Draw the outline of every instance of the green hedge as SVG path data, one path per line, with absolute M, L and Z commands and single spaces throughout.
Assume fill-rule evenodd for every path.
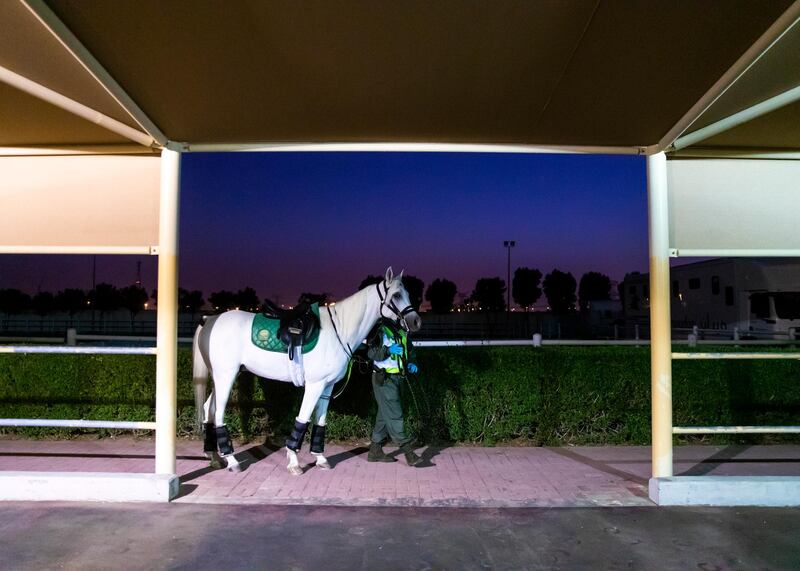
M 643 347 L 484 347 L 474 348 L 418 349 L 418 360 L 421 372 L 403 392 L 409 428 L 424 440 L 491 444 L 518 440 L 539 445 L 584 444 L 648 444 L 650 440 L 649 348 Z M 153 356 L 57 355 L 4 355 L 0 355 L 0 418 L 73 418 L 119 420 L 153 420 L 155 371 Z M 675 425 L 800 424 L 800 361 L 677 361 L 673 365 L 674 417 Z M 280 437 L 288 432 L 303 393 L 289 384 L 267 381 L 242 373 L 229 404 L 226 422 L 234 433 L 245 438 L 264 435 Z M 368 371 L 356 370 L 344 394 L 332 402 L 328 429 L 331 439 L 366 438 L 370 433 L 375 411 Z M 195 425 L 189 350 L 179 351 L 179 435 L 192 434 Z M 73 434 L 73 429 L 5 429 L 30 436 Z

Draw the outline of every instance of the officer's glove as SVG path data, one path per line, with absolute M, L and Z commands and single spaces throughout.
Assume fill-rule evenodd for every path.
M 398 343 L 393 343 L 388 349 L 390 354 L 395 355 L 402 355 L 403 353 L 403 349 L 402 345 Z
M 413 363 L 409 363 L 407 367 L 407 368 L 410 373 L 415 374 L 418 372 L 418 367 L 417 365 Z

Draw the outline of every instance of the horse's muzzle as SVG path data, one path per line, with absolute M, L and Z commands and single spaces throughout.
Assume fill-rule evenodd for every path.
M 414 312 L 410 313 L 403 318 L 410 332 L 415 332 L 420 330 L 422 325 L 422 320 L 418 313 Z

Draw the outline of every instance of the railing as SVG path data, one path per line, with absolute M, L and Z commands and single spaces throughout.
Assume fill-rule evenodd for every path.
M 616 340 L 544 339 L 538 334 L 529 339 L 481 339 L 415 340 L 414 345 L 418 347 L 543 346 L 649 346 L 650 341 L 645 339 L 633 340 Z M 156 355 L 155 346 L 138 347 L 39 345 L 0 345 L 0 353 L 33 354 L 111 354 Z M 142 429 L 155 430 L 155 422 L 92 421 L 80 420 L 16 419 L 0 419 L 0 426 L 39 426 L 85 428 Z M 721 352 L 672 352 L 672 360 L 724 359 L 761 359 L 765 360 L 786 359 L 800 360 L 800 351 L 787 353 Z M 764 426 L 760 427 L 744 426 L 674 427 L 673 434 L 759 433 L 800 433 L 800 427 Z M 685 339 L 673 341 L 677 345 L 727 345 L 748 346 L 797 344 L 796 340 L 769 341 L 765 340 L 709 340 Z M 74 335 L 76 342 L 106 342 L 133 341 L 151 345 L 155 345 L 155 337 L 141 337 L 97 335 Z M 33 337 L 29 338 L 16 338 L 15 342 L 32 343 L 43 342 L 42 338 Z M 47 338 L 48 342 L 64 342 L 63 338 Z M 191 336 L 178 339 L 183 343 L 191 343 Z
M 787 353 L 743 352 L 672 352 L 670 357 L 674 360 L 800 360 L 800 351 Z M 800 426 L 713 426 L 705 427 L 700 426 L 696 427 L 672 427 L 672 434 L 775 434 L 800 433 Z M 701 342 L 697 340 L 697 328 L 693 328 L 687 343 L 692 347 Z M 736 340 L 729 342 L 737 345 L 756 344 L 765 344 L 765 341 L 752 340 Z M 707 340 L 706 343 L 719 345 L 719 341 Z M 782 343 L 794 343 L 797 341 L 788 339 Z
M 535 332 L 550 340 L 565 339 L 632 340 L 649 338 L 649 323 L 643 322 L 614 323 L 610 321 L 584 321 L 576 315 L 561 317 L 539 312 L 529 313 L 512 312 L 509 319 L 505 314 L 454 314 L 444 317 L 427 314 L 423 320 L 423 328 L 415 337 L 427 339 L 471 340 L 494 339 L 530 339 Z M 56 342 L 69 329 L 76 329 L 80 337 L 95 336 L 120 336 L 119 340 L 155 337 L 156 323 L 151 314 L 145 319 L 93 319 L 84 317 L 54 319 L 27 316 L 0 317 L 0 337 L 10 338 L 42 337 L 42 342 Z M 698 340 L 733 341 L 743 339 L 762 339 L 769 342 L 798 340 L 800 331 L 766 332 L 741 331 L 735 328 L 724 329 L 689 327 L 673 327 L 673 339 L 685 338 L 694 334 Z M 199 314 L 180 314 L 178 335 L 183 338 L 192 337 L 199 321 Z
M 0 426 L 35 427 L 101 428 L 139 430 L 156 430 L 156 422 L 114 421 L 74 419 L 0 419 Z M 152 347 L 132 347 L 44 346 L 22 346 L 0 345 L 0 353 L 29 354 L 116 354 L 139 355 L 156 355 L 156 349 Z

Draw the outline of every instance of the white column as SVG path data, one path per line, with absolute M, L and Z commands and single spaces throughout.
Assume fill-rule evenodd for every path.
M 649 230 L 650 295 L 651 341 L 651 397 L 652 419 L 652 477 L 671 477 L 673 473 L 672 452 L 672 379 L 669 246 L 668 206 L 666 157 L 663 152 L 647 157 L 648 214 Z
M 181 154 L 164 148 L 161 154 L 161 182 L 159 222 L 157 325 L 156 400 L 156 450 L 155 473 L 160 474 L 174 474 L 176 470 L 177 369 L 178 302 L 177 298 L 178 278 L 178 227 Z

